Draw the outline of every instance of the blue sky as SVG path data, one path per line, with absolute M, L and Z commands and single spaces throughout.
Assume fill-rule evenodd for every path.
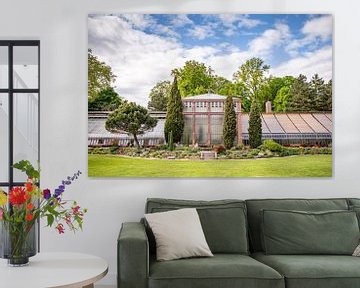
M 231 80 L 233 74 L 241 64 L 252 57 L 260 57 L 271 66 L 270 74 L 276 76 L 292 75 L 297 76 L 301 73 L 309 77 L 317 73 L 326 80 L 332 79 L 332 16 L 324 14 L 204 14 L 112 14 L 102 15 L 89 15 L 89 46 L 98 57 L 110 65 L 117 76 L 115 85 L 119 94 L 130 100 L 146 106 L 150 90 L 158 81 L 171 80 L 170 72 L 174 68 L 180 67 L 188 60 L 196 60 L 204 63 L 214 69 L 215 73 Z

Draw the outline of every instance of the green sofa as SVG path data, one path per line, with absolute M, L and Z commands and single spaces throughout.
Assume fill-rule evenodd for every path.
M 232 288 L 332 288 L 360 288 L 360 257 L 354 257 L 342 251 L 336 254 L 336 249 L 342 245 L 348 246 L 347 252 L 356 247 L 359 237 L 359 225 L 356 217 L 360 212 L 360 199 L 271 199 L 203 201 L 160 199 L 147 199 L 145 213 L 153 213 L 191 207 L 197 208 L 204 234 L 214 257 L 185 259 L 160 262 L 155 260 L 156 246 L 153 234 L 144 221 L 133 223 L 123 223 L 118 240 L 118 288 L 209 288 L 213 287 Z M 354 231 L 356 228 L 355 240 L 344 241 L 340 238 L 332 239 L 324 239 L 325 251 L 335 251 L 328 255 L 321 250 L 319 256 L 305 249 L 316 249 L 316 244 L 303 249 L 297 233 L 312 220 L 342 229 Z M 282 216 L 280 226 L 299 218 L 303 225 L 286 230 L 291 225 L 285 226 L 284 231 L 295 231 L 296 238 L 282 239 L 278 240 L 276 235 L 264 235 L 263 225 L 266 217 L 266 225 L 275 225 L 281 210 L 293 214 Z M 271 249 L 277 249 L 280 242 L 284 240 L 284 251 L 295 248 L 296 255 L 287 255 L 267 253 Z M 305 232 L 312 242 L 317 237 Z M 336 224 L 332 217 L 336 217 L 340 222 Z M 303 215 L 295 211 L 308 211 Z M 269 234 L 276 233 L 276 229 L 272 229 Z M 264 215 L 266 211 L 271 217 Z M 301 249 L 305 250 L 303 255 Z

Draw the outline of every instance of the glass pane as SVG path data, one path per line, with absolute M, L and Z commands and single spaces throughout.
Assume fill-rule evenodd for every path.
M 38 103 L 38 94 L 28 93 L 20 93 L 18 94 L 14 94 L 14 123 L 13 121 L 14 141 L 13 145 L 14 149 L 14 163 L 15 163 L 21 160 L 29 160 L 37 168 L 38 152 Z M 14 168 L 14 182 L 22 182 L 26 180 L 26 175 Z
M 6 46 L 0 46 L 0 88 L 8 88 L 8 47 Z
M 9 112 L 8 105 L 8 94 L 0 93 L 0 182 L 8 182 L 8 172 L 9 160 L 8 156 L 9 142 L 9 119 L 8 114 L 9 116 L 8 110 Z
M 38 46 L 15 46 L 13 49 L 13 53 L 14 83 L 13 87 L 19 89 L 38 88 L 38 76 L 39 78 L 38 71 Z

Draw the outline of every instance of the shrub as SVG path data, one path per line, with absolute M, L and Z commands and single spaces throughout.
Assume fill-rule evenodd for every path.
M 261 146 L 261 149 L 264 150 L 270 150 L 272 152 L 280 152 L 284 151 L 285 148 L 283 146 L 272 140 L 265 140 Z

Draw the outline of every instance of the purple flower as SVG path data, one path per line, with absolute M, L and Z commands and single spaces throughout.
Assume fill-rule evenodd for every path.
M 57 189 L 55 189 L 54 193 L 54 197 L 59 200 L 61 194 L 65 191 L 65 187 L 66 185 L 70 185 L 72 182 L 73 181 L 77 179 L 80 174 L 83 174 L 79 171 L 75 173 L 74 173 L 73 177 L 68 176 L 66 179 L 67 180 L 62 180 L 61 184 L 59 185 Z
M 54 196 L 54 197 L 58 199 L 60 195 L 65 191 L 60 189 L 55 189 Z
M 50 198 L 51 197 L 51 193 L 49 189 L 44 189 L 43 192 L 43 196 L 46 200 Z

